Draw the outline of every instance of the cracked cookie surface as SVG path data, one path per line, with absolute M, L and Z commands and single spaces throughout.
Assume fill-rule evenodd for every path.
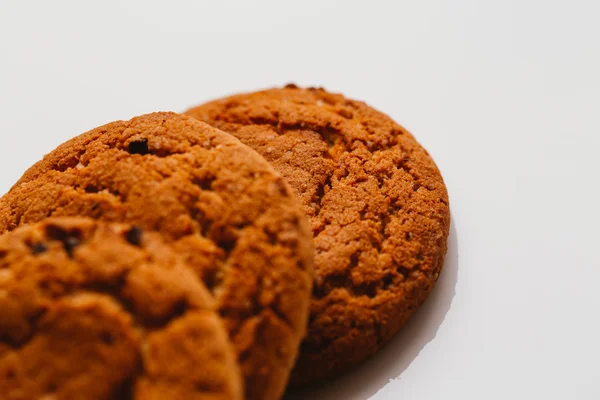
M 190 109 L 187 114 L 232 134 L 266 158 L 290 183 L 311 221 L 315 246 L 315 279 L 309 327 L 292 379 L 296 385 L 343 373 L 373 354 L 392 338 L 427 297 L 439 275 L 446 250 L 450 219 L 447 191 L 438 169 L 428 154 L 407 131 L 388 117 L 364 104 L 317 88 L 304 89 L 289 85 L 284 88 L 231 96 Z
M 154 233 L 145 233 L 138 227 L 97 222 L 87 218 L 50 218 L 38 224 L 21 227 L 0 237 L 0 388 L 0 397 L 7 400 L 62 399 L 180 399 L 217 400 L 242 399 L 242 383 L 235 353 L 211 295 L 197 275 Z
M 297 355 L 298 345 L 305 333 L 312 280 L 313 252 L 309 225 L 292 191 L 282 178 L 263 158 L 231 136 L 192 118 L 172 113 L 155 113 L 99 127 L 63 144 L 26 172 L 20 180 L 0 201 L 0 232 L 9 231 L 20 225 L 41 220 L 50 216 L 88 216 L 99 220 L 132 223 L 144 229 L 160 232 L 168 243 L 199 276 L 213 295 L 237 353 L 245 384 L 245 394 L 248 399 L 277 399 L 283 391 Z

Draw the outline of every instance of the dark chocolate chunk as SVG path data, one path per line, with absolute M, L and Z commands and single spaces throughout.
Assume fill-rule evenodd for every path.
M 70 237 L 66 237 L 63 241 L 64 247 L 69 257 L 73 257 L 73 250 L 81 243 L 79 239 L 78 238 L 73 236 L 68 236 Z
M 140 246 L 141 244 L 143 232 L 141 228 L 137 226 L 133 226 L 131 229 L 126 232 L 125 236 L 127 241 L 131 244 L 136 246 Z
M 130 142 L 128 146 L 128 152 L 131 154 L 137 154 L 144 155 L 149 153 L 148 143 L 148 139 L 145 138 Z

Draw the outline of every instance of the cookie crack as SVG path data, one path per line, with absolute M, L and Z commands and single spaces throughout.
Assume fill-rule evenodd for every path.
M 318 208 L 314 217 L 314 218 L 318 218 L 322 207 L 322 202 L 325 195 L 332 189 L 332 185 L 331 181 L 332 175 L 329 175 L 323 184 L 319 186 L 312 201 L 312 203 L 316 204 Z M 327 191 L 324 189 L 327 188 Z
M 345 288 L 351 295 L 356 296 L 366 295 L 371 298 L 376 297 L 379 291 L 385 291 L 393 288 L 398 276 L 403 281 L 407 280 L 413 270 L 406 269 L 402 266 L 397 266 L 395 270 L 391 268 L 381 281 L 367 282 L 356 284 L 350 279 L 350 273 L 341 275 L 340 274 L 328 275 L 321 278 L 322 285 L 315 284 L 314 297 L 319 298 L 327 297 L 335 288 Z M 389 236 L 386 232 L 387 227 L 392 220 L 399 218 L 402 207 L 393 205 L 388 208 L 388 213 L 379 213 L 376 218 L 379 225 L 378 238 L 372 238 L 372 246 L 380 256 L 384 252 L 384 246 Z M 313 232 L 315 237 L 325 230 L 327 226 L 331 225 L 331 221 L 322 220 L 320 216 L 322 209 L 322 199 L 325 193 L 325 186 L 331 188 L 330 184 L 332 175 L 327 178 L 327 184 L 319 187 L 316 198 L 313 202 L 319 206 L 313 218 L 320 220 L 317 231 Z M 412 197 L 414 192 L 418 191 L 421 187 L 418 176 L 407 164 L 410 160 L 410 156 L 405 156 L 398 164 L 394 166 L 395 170 L 402 170 L 412 179 L 412 190 L 408 191 L 408 202 Z M 416 214 L 431 221 L 432 217 L 417 209 Z M 370 158 L 362 160 L 362 171 L 366 174 L 364 163 L 375 160 L 372 154 Z M 383 187 L 384 177 L 376 176 L 380 191 Z M 394 204 L 395 200 L 382 192 L 386 201 Z M 430 184 L 426 187 L 427 191 L 436 189 Z M 336 224 L 341 227 L 349 224 Z M 365 209 L 360 213 L 364 217 Z M 413 154 L 412 149 L 408 153 Z
M 61 160 L 57 162 L 52 166 L 52 170 L 60 172 L 66 172 L 67 170 L 76 168 L 78 164 L 79 165 L 81 157 L 86 153 L 86 149 L 84 148 L 75 153 L 65 160 Z

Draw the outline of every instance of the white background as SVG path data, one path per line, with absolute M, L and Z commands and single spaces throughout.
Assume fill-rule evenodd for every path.
M 600 2 L 578 0 L 316 1 L 152 1 L 115 2 L 0 0 L 0 191 L 4 193 L 28 166 L 66 139 L 102 124 L 158 110 L 181 111 L 198 103 L 238 91 L 246 91 L 288 83 L 321 86 L 370 103 L 406 126 L 433 155 L 444 175 L 450 193 L 453 221 L 448 261 L 438 287 L 429 302 L 385 351 L 345 378 L 295 398 L 330 399 L 562 399 L 600 399 L 600 186 Z

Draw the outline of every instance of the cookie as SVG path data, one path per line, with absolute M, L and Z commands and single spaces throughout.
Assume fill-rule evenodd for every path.
M 9 400 L 58 399 L 242 399 L 242 383 L 235 352 L 216 308 L 215 301 L 197 275 L 155 234 L 147 233 L 136 227 L 96 222 L 86 218 L 52 218 L 43 222 L 23 227 L 0 237 L 0 386 L 0 398 Z
M 375 353 L 394 336 L 427 297 L 439 276 L 447 246 L 450 219 L 448 195 L 439 171 L 429 155 L 408 132 L 387 116 L 362 103 L 319 89 L 303 89 L 290 85 L 284 88 L 231 96 L 189 110 L 187 114 L 232 134 L 266 158 L 290 183 L 311 221 L 315 247 L 315 280 L 308 333 L 292 378 L 294 384 L 304 383 L 343 373 Z
M 236 351 L 245 383 L 245 394 L 248 399 L 278 399 L 283 392 L 298 352 L 298 347 L 306 329 L 312 283 L 313 257 L 310 227 L 301 207 L 286 182 L 263 158 L 233 137 L 192 118 L 172 113 L 156 113 L 99 127 L 63 144 L 26 172 L 20 180 L 0 201 L 0 232 L 9 231 L 20 225 L 41 220 L 49 216 L 86 216 L 101 220 L 134 224 L 144 229 L 161 233 L 172 249 L 181 255 L 212 293 Z

